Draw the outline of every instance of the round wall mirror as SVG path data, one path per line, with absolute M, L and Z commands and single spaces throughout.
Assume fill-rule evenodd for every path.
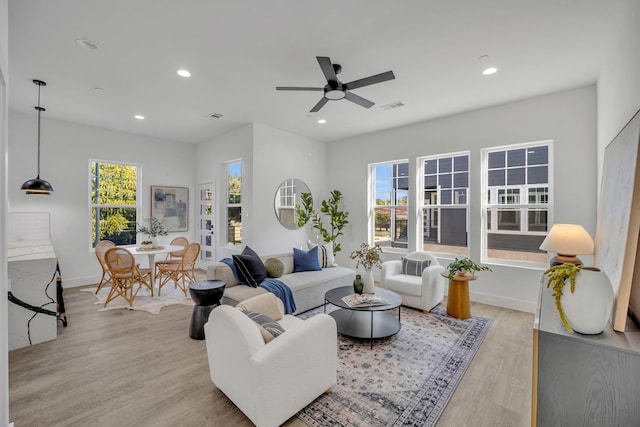
M 292 230 L 298 229 L 306 224 L 307 218 L 299 215 L 300 210 L 305 211 L 305 202 L 312 208 L 312 199 L 309 187 L 302 181 L 295 178 L 290 178 L 281 183 L 276 192 L 275 196 L 274 205 L 276 217 L 285 228 Z

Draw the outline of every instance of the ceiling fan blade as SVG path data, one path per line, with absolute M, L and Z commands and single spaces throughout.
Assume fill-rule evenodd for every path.
M 312 112 L 318 112 L 328 101 L 328 99 L 324 97 L 322 97 L 320 101 L 309 111 Z
M 345 91 L 345 98 L 350 101 L 355 103 L 365 108 L 369 108 L 374 105 L 375 105 L 373 102 L 359 96 L 353 93 L 347 91 L 346 93 Z
M 395 79 L 395 77 L 392 71 L 388 71 L 386 72 L 364 78 L 347 83 L 345 85 L 348 90 L 350 90 L 370 85 L 390 80 Z
M 276 87 L 276 90 L 296 91 L 323 91 L 324 89 L 325 88 L 307 87 Z
M 338 80 L 337 76 L 334 69 L 329 57 L 317 57 L 318 62 L 323 73 L 328 83 L 329 82 L 337 82 Z

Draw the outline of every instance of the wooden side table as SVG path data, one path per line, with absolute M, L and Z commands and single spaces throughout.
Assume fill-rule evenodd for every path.
M 453 279 L 449 280 L 449 287 L 447 301 L 447 315 L 461 319 L 467 319 L 471 317 L 468 281 L 476 280 L 477 276 L 467 273 L 465 274 L 456 274 Z M 448 280 L 448 271 L 445 271 L 440 274 Z

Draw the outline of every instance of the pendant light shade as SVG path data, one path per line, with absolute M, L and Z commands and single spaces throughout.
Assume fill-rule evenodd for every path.
M 22 185 L 21 190 L 25 191 L 27 195 L 48 195 L 55 190 L 52 185 L 47 181 L 40 178 L 40 146 L 41 112 L 46 110 L 40 106 L 40 88 L 47 85 L 45 82 L 40 80 L 33 80 L 33 83 L 38 86 L 38 104 L 35 108 L 38 112 L 38 123 L 37 146 L 37 177 L 27 181 Z

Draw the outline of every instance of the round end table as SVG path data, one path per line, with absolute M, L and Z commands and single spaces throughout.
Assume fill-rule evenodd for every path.
M 195 304 L 193 310 L 189 330 L 189 335 L 191 339 L 202 340 L 205 338 L 204 331 L 204 325 L 208 320 L 211 310 L 220 304 L 220 300 L 223 295 L 226 283 L 219 280 L 206 280 L 195 282 L 189 285 L 189 292 L 191 297 Z

